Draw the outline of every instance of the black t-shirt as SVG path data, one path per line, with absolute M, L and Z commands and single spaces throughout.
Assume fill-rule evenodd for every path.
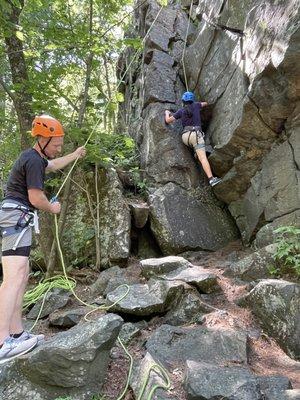
M 35 208 L 29 203 L 28 193 L 28 189 L 37 189 L 44 190 L 45 170 L 49 162 L 40 155 L 35 149 L 31 148 L 22 152 L 20 156 L 16 161 L 9 176 L 5 193 L 5 199 L 10 199 L 17 200 L 30 207 Z

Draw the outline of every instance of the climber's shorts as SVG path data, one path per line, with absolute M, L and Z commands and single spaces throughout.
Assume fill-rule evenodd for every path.
M 24 256 L 28 257 L 30 253 L 32 241 L 32 226 L 29 225 L 22 229 L 18 230 L 17 229 L 15 234 L 12 228 L 16 227 L 18 221 L 22 215 L 24 211 L 17 209 L 10 209 L 8 210 L 0 209 L 0 222 L 2 241 L 2 256 Z M 24 228 L 21 238 L 17 244 L 18 238 Z M 6 228 L 9 233 L 7 236 L 6 232 Z
M 204 134 L 200 129 L 196 129 L 196 127 L 186 127 L 191 129 L 185 129 L 182 135 L 182 140 L 184 144 L 188 146 L 193 148 L 195 151 L 199 149 L 200 149 L 204 150 L 205 148 Z

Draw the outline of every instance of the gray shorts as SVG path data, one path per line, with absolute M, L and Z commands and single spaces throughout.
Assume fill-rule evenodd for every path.
M 6 210 L 0 209 L 0 224 L 2 236 L 2 256 L 9 255 L 16 255 L 29 256 L 30 251 L 30 247 L 32 243 L 32 228 L 29 224 L 26 228 L 20 228 L 14 233 L 12 228 L 16 227 L 16 225 L 21 216 L 24 215 L 22 210 L 14 209 L 16 210 Z M 8 236 L 5 234 L 6 230 L 5 228 L 10 228 Z M 17 244 L 17 242 L 20 235 L 22 231 L 24 231 L 21 238 Z M 13 203 L 19 204 L 14 201 Z M 9 203 L 12 203 L 10 200 Z

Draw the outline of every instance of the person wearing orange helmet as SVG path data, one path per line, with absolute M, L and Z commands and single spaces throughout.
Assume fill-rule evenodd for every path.
M 52 202 L 48 200 L 44 192 L 45 173 L 62 169 L 67 165 L 78 158 L 84 157 L 86 152 L 84 147 L 80 147 L 70 154 L 56 158 L 62 150 L 64 135 L 63 127 L 59 121 L 48 115 L 36 116 L 32 124 L 32 136 L 36 138 L 36 142 L 32 148 L 23 151 L 13 166 L 6 185 L 5 197 L 1 204 L 0 215 L 0 225 L 2 237 L 2 258 L 3 280 L 0 290 L 0 364 L 29 351 L 44 339 L 44 335 L 34 335 L 24 331 L 22 320 L 22 306 L 23 298 L 28 279 L 29 269 L 29 259 L 32 237 L 32 228 L 35 227 L 37 232 L 37 210 L 41 210 L 55 214 L 61 213 L 61 205 L 58 201 Z

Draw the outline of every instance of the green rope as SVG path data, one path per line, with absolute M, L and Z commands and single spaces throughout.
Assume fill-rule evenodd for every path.
M 165 384 L 157 384 L 152 387 L 147 398 L 147 400 L 151 400 L 152 397 L 155 391 L 159 388 L 163 389 L 164 390 L 169 390 L 171 386 L 171 384 L 167 371 L 160 365 L 156 363 L 157 364 L 152 364 L 149 368 L 145 377 L 144 380 L 141 390 L 138 397 L 138 400 L 141 400 L 148 382 L 150 377 L 150 374 L 152 370 L 158 372 L 160 372 L 163 376 L 166 382 Z

